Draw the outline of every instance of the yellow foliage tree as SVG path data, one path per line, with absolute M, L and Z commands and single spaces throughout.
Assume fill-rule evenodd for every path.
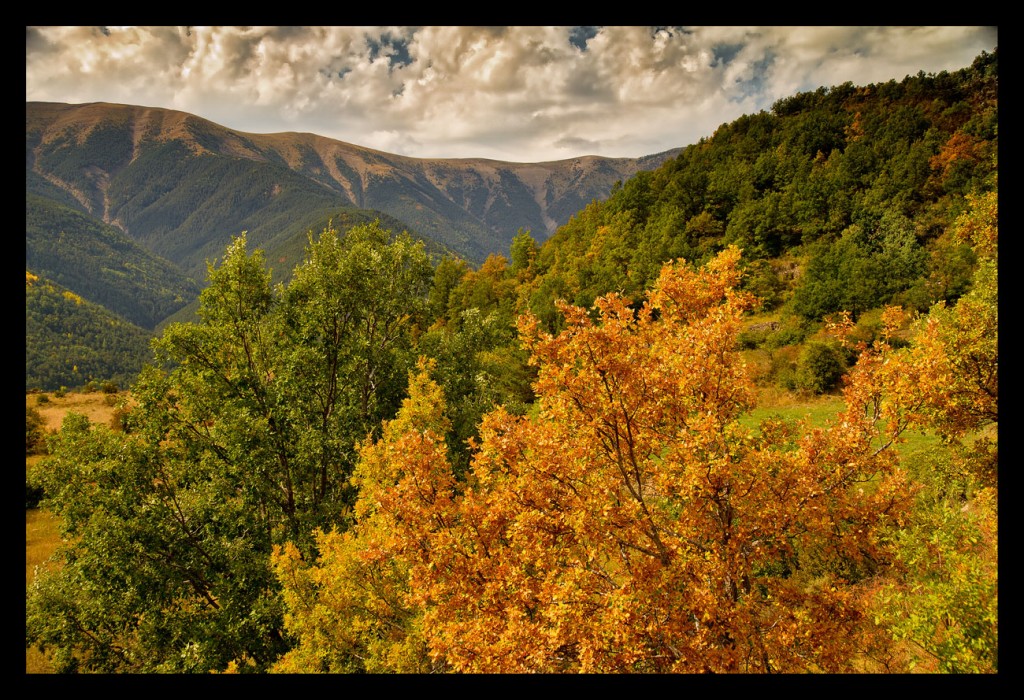
M 319 539 L 321 558 L 315 565 L 300 564 L 294 551 L 283 550 L 277 560 L 290 611 L 289 626 L 301 641 L 280 670 L 335 669 L 351 662 L 322 663 L 322 654 L 358 655 L 365 669 L 504 673 L 537 672 L 840 672 L 891 669 L 897 664 L 891 631 L 876 620 L 881 582 L 895 562 L 891 534 L 905 524 L 917 489 L 901 469 L 894 448 L 908 428 L 926 423 L 940 374 L 925 353 L 893 352 L 884 339 L 863 350 L 844 390 L 846 407 L 824 428 L 772 419 L 751 430 L 737 420 L 753 403 L 752 384 L 735 344 L 742 317 L 753 299 L 738 290 L 740 252 L 730 247 L 698 271 L 681 262 L 665 266 L 646 302 L 636 310 L 617 294 L 598 299 L 594 312 L 563 304 L 566 329 L 557 335 L 544 334 L 531 316 L 520 318 L 519 330 L 538 367 L 537 403 L 529 416 L 517 417 L 499 408 L 484 417 L 470 473 L 464 483 L 453 480 L 443 444 L 443 400 L 422 365 L 403 410 L 378 443 L 364 447 L 356 477 L 361 490 L 355 530 Z M 885 316 L 890 331 L 901 319 L 892 311 Z
M 429 365 L 422 361 L 415 373 L 410 372 L 409 395 L 395 419 L 386 423 L 381 441 L 360 447 L 360 461 L 351 481 L 361 490 L 355 507 L 356 523 L 350 530 L 314 533 L 318 558 L 314 565 L 304 562 L 298 548 L 290 544 L 275 549 L 272 560 L 281 581 L 288 610 L 286 629 L 300 641 L 273 669 L 276 673 L 345 672 L 428 672 L 437 670 L 429 659 L 420 623 L 422 614 L 408 604 L 410 562 L 419 558 L 408 550 L 416 548 L 430 526 L 430 505 L 450 499 L 453 487 L 443 436 L 450 426 L 443 413 L 445 403 L 440 387 L 428 377 Z

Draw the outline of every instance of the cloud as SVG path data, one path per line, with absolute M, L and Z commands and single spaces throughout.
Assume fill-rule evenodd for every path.
M 109 101 L 181 109 L 246 132 L 307 131 L 373 148 L 420 157 L 485 157 L 522 161 L 552 160 L 590 153 L 614 156 L 638 156 L 692 143 L 742 114 L 768 108 L 779 98 L 823 85 L 878 82 L 918 73 L 960 69 L 997 44 L 995 27 L 430 27 L 27 27 L 26 32 L 26 99 L 65 102 Z

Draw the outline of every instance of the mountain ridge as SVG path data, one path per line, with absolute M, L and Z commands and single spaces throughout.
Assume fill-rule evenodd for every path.
M 132 225 L 141 207 L 131 201 L 151 178 L 141 178 L 126 189 L 123 184 L 153 150 L 179 145 L 171 160 L 212 158 L 282 168 L 302 177 L 316 199 L 331 199 L 333 205 L 378 210 L 407 223 L 419 235 L 435 239 L 476 264 L 491 254 L 504 254 L 517 230 L 526 229 L 543 241 L 589 201 L 607 196 L 615 182 L 627 179 L 642 169 L 655 167 L 683 149 L 675 149 L 639 158 L 613 158 L 592 155 L 533 163 L 509 162 L 483 158 L 418 158 L 388 153 L 308 132 L 251 133 L 232 129 L 180 110 L 102 102 L 82 103 L 26 102 L 27 170 L 73 196 L 85 211 L 145 243 L 152 233 Z M 267 198 L 280 194 L 282 183 L 273 184 Z

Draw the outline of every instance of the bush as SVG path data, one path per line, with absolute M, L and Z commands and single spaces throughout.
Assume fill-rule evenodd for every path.
M 43 488 L 26 479 L 26 509 L 36 508 L 45 495 Z
M 42 445 L 45 435 L 45 423 L 43 417 L 35 407 L 26 406 L 26 454 L 33 454 L 37 452 Z
M 756 329 L 750 329 L 740 332 L 737 337 L 737 344 L 740 349 L 749 350 L 757 349 L 764 344 L 769 334 L 768 330 L 758 328 Z
M 46 393 L 42 393 L 37 396 L 36 401 L 37 404 L 45 404 L 50 401 L 49 397 Z
M 763 342 L 764 347 L 774 350 L 788 346 L 801 344 L 813 330 L 817 324 L 804 322 L 796 317 L 789 317 L 774 330 L 767 335 Z
M 797 369 L 797 383 L 800 388 L 819 394 L 828 392 L 835 388 L 846 371 L 846 365 L 845 354 L 839 346 L 833 343 L 818 341 L 810 341 L 805 346 L 799 358 Z

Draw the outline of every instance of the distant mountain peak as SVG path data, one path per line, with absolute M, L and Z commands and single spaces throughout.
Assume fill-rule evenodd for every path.
M 628 179 L 643 169 L 652 169 L 678 153 L 678 149 L 638 159 L 586 156 L 536 163 L 506 162 L 481 158 L 416 158 L 388 153 L 306 132 L 258 134 L 235 130 L 178 110 L 98 102 L 82 104 L 30 102 L 26 104 L 27 170 L 75 199 L 85 210 L 102 221 L 115 224 L 146 247 L 195 272 L 206 254 L 226 245 L 232 235 L 248 229 L 255 241 L 275 239 L 288 218 L 286 201 L 296 208 L 292 221 L 304 219 L 310 208 L 351 207 L 379 211 L 406 224 L 411 233 L 437 241 L 473 262 L 480 262 L 491 253 L 505 253 L 517 230 L 528 229 L 541 241 L 590 201 L 607 197 L 614 183 Z M 268 180 L 266 188 L 254 187 L 253 182 Z

